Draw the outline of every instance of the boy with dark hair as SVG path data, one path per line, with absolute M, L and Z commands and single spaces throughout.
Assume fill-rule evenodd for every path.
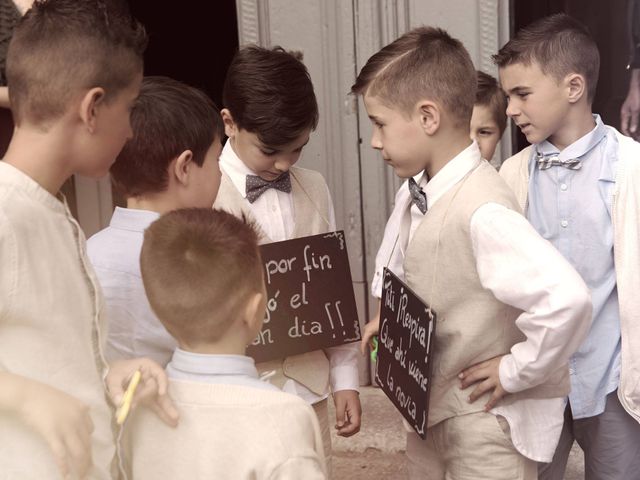
M 294 166 L 318 121 L 318 109 L 312 83 L 305 66 L 293 56 L 280 48 L 270 50 L 255 46 L 241 48 L 229 67 L 224 86 L 222 115 L 228 140 L 220 158 L 222 180 L 215 207 L 253 220 L 258 227 L 262 243 L 318 234 L 335 230 L 335 216 L 330 194 L 324 178 L 317 172 Z M 298 395 L 315 406 L 322 430 L 328 467 L 331 471 L 327 400 L 330 384 L 336 409 L 338 435 L 351 436 L 359 431 L 361 410 L 358 391 L 357 346 L 353 344 L 331 348 L 257 365 L 259 370 L 277 372 L 271 382 L 287 391 Z
M 477 73 L 477 85 L 476 98 L 470 124 L 471 136 L 478 144 L 482 157 L 493 164 L 493 159 L 496 147 L 500 140 L 503 134 L 507 124 L 506 107 L 506 98 L 498 83 L 494 77 L 478 70 Z M 497 162 L 498 166 L 500 162 L 498 158 Z
M 213 204 L 220 182 L 219 158 L 223 131 L 222 121 L 217 108 L 208 96 L 197 89 L 166 77 L 145 77 L 131 115 L 133 138 L 127 142 L 110 170 L 114 185 L 126 198 L 127 208 L 116 207 L 109 226 L 91 237 L 88 242 L 88 255 L 95 269 L 105 296 L 109 325 L 106 356 L 109 360 L 146 356 L 165 366 L 170 359 L 176 344 L 154 315 L 146 298 L 140 274 L 139 257 L 145 229 L 164 212 L 187 207 L 209 207 Z
M 502 86 L 509 99 L 507 113 L 520 128 L 532 145 L 506 161 L 500 173 L 513 190 L 535 229 L 553 244 L 576 269 L 590 289 L 593 302 L 593 323 L 586 339 L 570 361 L 571 390 L 566 407 L 564 429 L 552 463 L 541 468 L 541 479 L 559 479 L 563 477 L 569 452 L 575 438 L 584 451 L 586 478 L 628 479 L 637 477 L 640 466 L 637 447 L 640 442 L 640 385 L 637 380 L 640 367 L 640 296 L 640 275 L 637 268 L 640 263 L 639 225 L 640 221 L 640 145 L 603 123 L 591 108 L 598 78 L 599 53 L 586 27 L 563 13 L 539 20 L 519 32 L 494 58 L 499 68 Z
M 85 254 L 85 237 L 58 190 L 74 172 L 96 177 L 105 174 L 130 134 L 129 113 L 139 90 L 142 73 L 142 55 L 147 39 L 143 28 L 114 3 L 92 0 L 51 0 L 35 2 L 16 28 L 8 52 L 7 71 L 11 103 L 16 128 L 4 161 L 0 162 L 0 296 L 0 428 L 2 473 L 9 478 L 33 479 L 74 478 L 110 479 L 115 473 L 115 443 L 112 428 L 112 413 L 105 394 L 105 385 L 116 405 L 133 371 L 142 370 L 145 387 L 166 389 L 166 375 L 155 363 L 141 358 L 110 365 L 109 372 L 102 353 L 103 332 L 102 294 Z M 160 403 L 166 410 L 165 419 L 172 412 L 163 395 Z
M 146 230 L 140 260 L 143 281 L 151 305 L 161 322 L 179 344 L 167 368 L 171 394 L 176 400 L 181 416 L 181 422 L 177 429 L 171 429 L 144 412 L 136 412 L 128 427 L 133 479 L 177 478 L 244 479 L 324 479 L 323 447 L 317 420 L 311 407 L 300 398 L 280 391 L 269 383 L 259 379 L 253 360 L 245 355 L 246 345 L 254 339 L 262 327 L 266 298 L 262 267 L 255 229 L 228 213 L 207 208 L 178 210 L 164 215 Z
M 520 213 L 514 197 L 492 166 L 482 159 L 477 143 L 469 139 L 469 123 L 475 99 L 475 69 L 463 45 L 439 28 L 423 27 L 410 31 L 371 57 L 358 77 L 352 91 L 362 96 L 374 128 L 371 144 L 401 177 L 407 178 L 410 194 L 404 204 L 397 251 L 402 252 L 405 282 L 436 312 L 438 318 L 426 440 L 422 440 L 411 428 L 407 435 L 407 453 L 411 478 L 536 479 L 536 460 L 551 457 L 561 421 L 563 396 L 568 391 L 566 361 L 588 328 L 589 298 L 585 285 L 565 260 L 535 232 Z M 366 327 L 363 342 L 378 331 L 378 321 Z M 470 393 L 464 389 L 476 385 Z

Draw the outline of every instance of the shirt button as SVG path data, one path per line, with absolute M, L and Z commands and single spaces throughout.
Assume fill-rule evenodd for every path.
M 566 191 L 568 187 L 567 184 L 564 183 L 560 185 L 560 189 L 563 191 Z
M 568 226 L 569 222 L 566 220 L 562 220 L 560 223 L 560 225 L 564 228 L 565 228 Z
M 275 212 L 276 212 L 277 208 L 275 205 L 273 206 L 272 207 L 272 211 Z

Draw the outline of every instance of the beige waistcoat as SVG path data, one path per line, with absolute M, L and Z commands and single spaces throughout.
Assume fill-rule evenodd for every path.
M 297 167 L 291 167 L 292 198 L 294 207 L 295 225 L 292 238 L 296 238 L 324 233 L 330 231 L 329 218 L 330 207 L 326 184 L 321 174 L 317 172 Z M 260 373 L 273 370 L 277 373 L 270 379 L 271 383 L 281 388 L 288 378 L 294 379 L 320 396 L 327 391 L 329 380 L 329 361 L 325 353 L 321 350 L 278 360 L 260 363 L 256 365 Z M 247 201 L 235 187 L 227 174 L 223 172 L 221 185 L 213 207 L 227 211 L 240 218 L 244 217 L 250 221 L 256 221 Z M 256 224 L 261 236 L 260 244 L 273 242 Z
M 524 336 L 514 324 L 521 311 L 502 303 L 480 284 L 470 236 L 470 223 L 473 212 L 486 203 L 496 203 L 520 212 L 515 198 L 493 167 L 484 162 L 441 198 L 428 210 L 408 246 L 404 263 L 405 277 L 408 284 L 437 314 L 433 372 L 430 397 L 428 428 L 451 417 L 483 410 L 488 394 L 470 404 L 467 399 L 473 388 L 461 390 L 458 375 L 464 368 L 496 356 L 507 354 L 513 345 L 524 340 Z M 557 370 L 546 383 L 519 393 L 509 395 L 500 402 L 504 405 L 512 403 L 521 398 L 564 396 L 569 391 L 568 367 L 564 366 Z M 513 279 L 514 282 L 525 282 L 527 279 Z

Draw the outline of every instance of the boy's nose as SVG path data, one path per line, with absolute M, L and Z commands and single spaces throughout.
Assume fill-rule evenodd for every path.
M 379 139 L 377 135 L 374 133 L 371 138 L 371 147 L 375 149 L 380 150 L 382 149 L 382 143 Z
M 279 171 L 284 173 L 285 172 L 289 170 L 293 162 L 288 159 L 282 158 L 278 158 L 274 164 L 274 168 Z
M 520 112 L 513 101 L 509 101 L 507 106 L 506 113 L 507 116 L 512 118 L 517 116 Z

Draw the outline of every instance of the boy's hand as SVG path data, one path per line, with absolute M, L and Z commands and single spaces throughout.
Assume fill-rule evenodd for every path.
M 621 108 L 621 129 L 622 133 L 635 139 L 636 139 L 640 136 L 640 132 L 638 132 L 638 118 L 640 114 L 640 70 L 635 68 L 632 72 L 627 96 Z
M 378 334 L 379 330 L 380 318 L 380 307 L 375 317 L 370 320 L 365 326 L 362 333 L 361 346 L 361 351 L 363 355 L 366 354 L 366 348 L 372 337 Z M 371 344 L 371 348 L 374 348 Z
M 141 370 L 141 381 L 135 392 L 132 403 L 133 410 L 138 404 L 142 404 L 153 410 L 167 425 L 174 427 L 178 424 L 178 413 L 171 399 L 167 393 L 168 380 L 164 369 L 154 361 L 146 358 L 136 358 L 116 361 L 110 364 L 106 379 L 107 389 L 112 402 L 117 408 L 120 404 L 125 391 L 131 378 L 136 370 Z
M 474 365 L 462 371 L 458 376 L 461 380 L 461 388 L 465 389 L 474 384 L 481 382 L 469 396 L 469 403 L 473 403 L 479 397 L 488 392 L 492 392 L 489 400 L 485 405 L 485 411 L 488 411 L 496 405 L 501 398 L 509 393 L 501 386 L 499 375 L 499 367 L 502 356 L 498 356 Z
M 36 381 L 24 379 L 24 394 L 20 409 L 21 417 L 26 424 L 43 438 L 51 450 L 63 478 L 70 476 L 74 478 L 86 478 L 92 463 L 91 433 L 95 429 L 89 414 L 89 407 L 79 400 L 59 390 Z
M 334 393 L 333 395 L 336 413 L 336 423 L 335 427 L 338 431 L 338 435 L 345 437 L 351 436 L 359 432 L 361 423 L 361 413 L 362 413 L 360 400 L 358 391 L 353 390 L 342 390 Z

